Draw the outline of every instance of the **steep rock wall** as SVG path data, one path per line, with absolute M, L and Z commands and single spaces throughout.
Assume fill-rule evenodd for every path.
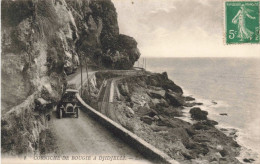
M 76 45 L 78 53 L 88 57 L 91 61 L 100 66 L 103 66 L 108 68 L 123 69 L 128 69 L 132 67 L 135 61 L 137 61 L 140 55 L 140 53 L 137 47 L 137 43 L 134 38 L 125 35 L 119 34 L 119 29 L 117 19 L 117 15 L 116 10 L 113 4 L 110 0 L 76 0 L 78 1 L 70 0 L 66 0 L 69 8 L 71 10 L 76 23 L 78 36 L 79 36 Z
M 124 35 L 120 35 L 117 22 L 117 16 L 115 8 L 113 4 L 110 0 L 47 0 L 16 0 L 12 1 L 8 0 L 1 1 L 2 9 L 2 26 L 1 31 L 2 38 L 1 42 L 2 46 L 1 62 L 2 76 L 1 86 L 2 90 L 2 153 L 13 155 L 26 153 L 31 154 L 39 153 L 45 130 L 46 130 L 46 119 L 45 114 L 53 108 L 60 99 L 66 87 L 66 75 L 72 73 L 79 64 L 79 57 L 85 57 L 89 63 L 102 67 L 125 69 L 131 68 L 140 55 L 138 50 L 136 41 L 132 38 Z

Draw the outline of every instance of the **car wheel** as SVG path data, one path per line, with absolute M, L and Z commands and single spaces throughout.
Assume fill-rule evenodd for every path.
M 75 113 L 76 111 L 75 118 L 77 118 L 79 117 L 79 108 L 76 108 Z
M 59 109 L 59 118 L 62 119 L 62 111 L 63 110 Z

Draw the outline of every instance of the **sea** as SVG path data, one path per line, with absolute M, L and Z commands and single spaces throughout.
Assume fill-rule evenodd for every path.
M 197 102 L 202 102 L 203 104 L 200 108 L 209 112 L 208 117 L 218 122 L 220 124 L 216 128 L 237 129 L 236 140 L 242 147 L 241 155 L 237 158 L 241 161 L 245 158 L 252 158 L 256 160 L 254 163 L 260 163 L 259 157 L 260 151 L 260 58 L 144 58 L 140 58 L 138 62 L 134 66 L 145 67 L 148 71 L 161 73 L 166 71 L 168 73 L 168 77 L 172 80 L 184 90 L 184 95 L 194 97 Z M 191 120 L 188 113 L 189 109 L 186 109 L 185 114 L 187 116 L 186 120 Z M 224 113 L 228 115 L 219 115 Z

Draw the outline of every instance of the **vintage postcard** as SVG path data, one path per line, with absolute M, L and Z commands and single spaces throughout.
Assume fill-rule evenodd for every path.
M 260 17 L 260 0 L 255 0 L 1 0 L 1 164 L 18 163 L 31 164 L 75 163 L 120 164 L 133 163 L 146 164 L 150 163 L 185 164 L 260 164 L 260 43 L 259 39 Z

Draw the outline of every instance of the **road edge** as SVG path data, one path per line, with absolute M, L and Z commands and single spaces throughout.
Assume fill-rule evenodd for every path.
M 136 149 L 142 154 L 149 159 L 160 163 L 175 164 L 179 164 L 179 162 L 173 159 L 166 154 L 160 150 L 156 148 L 139 137 L 122 126 L 99 112 L 98 111 L 91 107 L 83 101 L 79 94 L 76 94 L 76 96 L 83 108 L 80 110 L 85 110 L 91 117 L 95 118 L 98 122 L 102 124 L 113 133 L 118 137 L 120 138 L 132 147 Z

